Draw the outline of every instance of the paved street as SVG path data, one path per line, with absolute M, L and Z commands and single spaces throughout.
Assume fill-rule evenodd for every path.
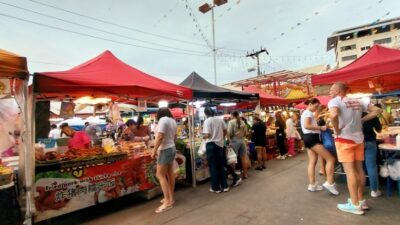
M 219 225 L 223 224 L 236 225 L 242 224 L 251 225 L 266 224 L 270 225 L 319 224 L 340 225 L 344 224 L 361 225 L 392 225 L 400 220 L 400 198 L 396 197 L 374 199 L 369 202 L 372 209 L 363 216 L 358 216 L 339 212 L 336 208 L 336 203 L 346 201 L 347 196 L 344 183 L 339 184 L 341 195 L 337 197 L 330 195 L 326 192 L 312 193 L 306 191 L 307 182 L 306 177 L 306 154 L 302 153 L 297 157 L 282 161 L 274 160 L 268 163 L 268 169 L 264 171 L 251 170 L 250 178 L 244 181 L 241 186 L 233 189 L 228 193 L 218 194 L 208 193 L 209 183 L 201 184 L 195 189 L 191 188 L 180 188 L 176 193 L 176 206 L 171 210 L 158 215 L 153 212 L 159 204 L 160 197 L 150 201 L 145 201 L 132 197 L 122 199 L 65 216 L 51 221 L 51 224 L 61 225 L 66 224 L 76 224 L 97 225 L 106 224 L 133 225 L 168 224 L 173 225 L 196 224 Z

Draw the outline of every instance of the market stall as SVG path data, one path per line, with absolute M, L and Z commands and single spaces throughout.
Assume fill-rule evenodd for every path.
M 0 221 L 5 224 L 14 224 L 21 223 L 19 212 L 15 213 L 15 210 L 19 211 L 18 198 L 24 195 L 26 200 L 25 202 L 21 201 L 25 209 L 25 223 L 30 224 L 32 210 L 31 197 L 31 187 L 32 181 L 30 175 L 32 171 L 31 151 L 30 115 L 28 101 L 28 90 L 27 86 L 29 75 L 27 68 L 26 58 L 0 49 L 0 141 L 0 190 L 1 194 L 0 217 Z M 14 199 L 9 199 L 11 195 Z M 13 201 L 8 203 L 8 199 Z
M 283 98 L 270 94 L 269 94 L 254 86 L 248 86 L 243 88 L 243 90 L 246 92 L 253 93 L 257 93 L 259 94 L 259 98 L 260 106 L 265 107 L 275 105 L 287 105 L 288 103 L 288 101 Z
M 147 143 L 139 141 L 119 141 L 117 146 L 109 139 L 103 139 L 101 146 L 91 145 L 87 147 L 77 149 L 71 146 L 70 140 L 58 139 L 56 148 L 54 144 L 54 140 L 42 139 L 37 140 L 43 143 L 36 145 L 36 158 L 34 198 L 37 211 L 35 215 L 35 222 L 47 219 L 123 196 L 138 191 L 148 190 L 158 184 L 155 178 L 155 161 L 151 159 Z M 95 58 L 67 71 L 34 73 L 34 96 L 41 101 L 49 99 L 57 99 L 63 101 L 73 102 L 78 98 L 86 96 L 106 98 L 113 102 L 124 100 L 139 102 L 149 102 L 161 100 L 180 100 L 191 99 L 193 93 L 190 89 L 166 82 L 138 70 L 117 59 L 111 52 L 107 51 Z M 180 159 L 180 163 L 184 165 L 185 159 Z
M 384 111 L 380 117 L 380 120 L 384 126 L 392 123 L 396 125 L 400 125 L 400 90 L 396 90 L 398 91 L 393 91 L 388 93 L 382 94 L 377 93 L 371 96 L 372 100 L 379 104 L 383 105 L 383 107 Z
M 192 106 L 190 111 L 192 116 L 190 122 L 192 129 L 189 130 L 193 139 L 188 141 L 188 147 L 195 150 L 190 152 L 195 154 L 195 165 L 190 167 L 195 169 L 195 174 L 194 174 L 196 181 L 201 181 L 209 178 L 209 169 L 207 163 L 206 156 L 197 154 L 199 148 L 202 140 L 201 137 L 201 124 L 200 119 L 197 124 L 195 124 L 194 115 L 195 105 L 200 113 L 202 104 L 218 105 L 229 102 L 231 104 L 239 104 L 245 102 L 252 102 L 256 106 L 259 98 L 258 93 L 250 93 L 232 90 L 213 85 L 207 81 L 195 72 L 193 72 L 179 84 L 185 86 L 193 90 Z
M 350 87 L 350 91 L 354 93 L 360 92 L 363 93 L 388 92 L 400 89 L 400 50 L 383 47 L 379 45 L 375 45 L 366 52 L 366 53 L 350 64 L 342 68 L 326 73 L 317 75 L 313 75 L 311 79 L 313 86 L 327 86 L 339 81 L 345 82 Z M 327 92 L 328 88 L 324 91 Z M 326 92 L 321 94 L 327 94 Z

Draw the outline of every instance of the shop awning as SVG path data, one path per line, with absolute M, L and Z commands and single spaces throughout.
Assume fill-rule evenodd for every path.
M 0 78 L 12 78 L 27 79 L 29 75 L 29 73 L 27 67 L 27 62 L 25 57 L 22 57 L 10 52 L 0 49 Z
M 386 92 L 400 89 L 400 50 L 374 45 L 371 49 L 362 56 L 347 66 L 334 71 L 323 74 L 312 76 L 312 85 L 328 85 L 340 81 L 344 82 L 348 84 L 352 92 L 367 92 L 369 93 L 378 91 Z
M 244 91 L 252 93 L 257 93 L 259 94 L 260 104 L 264 106 L 267 105 L 284 105 L 288 104 L 288 101 L 283 98 L 269 94 L 268 94 L 265 92 L 254 86 L 247 86 L 249 87 L 244 87 Z
M 291 89 L 287 95 L 286 94 L 285 100 L 293 102 L 294 101 L 300 101 L 304 99 L 306 99 L 310 96 L 308 95 L 302 91 L 300 90 L 292 89 L 292 91 Z
M 259 96 L 257 93 L 249 93 L 238 91 L 236 91 L 220 87 L 212 84 L 207 81 L 195 72 L 192 72 L 185 80 L 180 83 L 180 85 L 185 86 L 193 90 L 193 97 L 197 99 L 217 99 L 240 100 L 258 100 Z
M 384 94 L 375 94 L 370 97 L 374 98 L 378 98 L 393 97 L 400 97 L 400 90 L 395 91 Z
M 124 96 L 132 98 L 161 98 L 165 96 L 181 99 L 192 99 L 192 91 L 188 88 L 173 84 L 154 77 L 128 65 L 117 58 L 109 51 L 105 52 L 90 60 L 67 71 L 53 72 L 45 72 L 35 73 L 34 78 L 34 91 L 48 97 L 56 96 L 60 97 L 65 96 L 71 96 L 75 97 L 86 96 L 102 96 L 107 95 Z

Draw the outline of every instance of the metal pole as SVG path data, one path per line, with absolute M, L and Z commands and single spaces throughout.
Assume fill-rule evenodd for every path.
M 257 75 L 260 76 L 261 75 L 260 68 L 259 59 L 259 55 L 256 55 L 257 59 Z
M 214 84 L 217 85 L 217 77 L 216 60 L 216 53 L 215 36 L 215 32 L 214 15 L 214 9 L 215 5 L 214 4 L 211 8 L 212 18 L 212 28 L 213 44 L 213 53 L 214 69 Z
M 192 184 L 194 188 L 195 188 L 197 184 L 196 175 L 196 169 L 195 152 L 195 135 L 194 128 L 195 130 L 194 119 L 194 109 L 193 104 L 191 107 L 189 106 L 191 109 L 191 132 L 190 130 L 191 136 L 190 141 L 191 153 L 192 171 Z

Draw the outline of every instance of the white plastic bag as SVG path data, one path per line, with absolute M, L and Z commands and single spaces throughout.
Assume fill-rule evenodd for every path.
M 229 147 L 227 150 L 227 164 L 229 165 L 238 163 L 237 162 L 237 156 L 234 150 L 232 149 L 234 148 Z
M 387 178 L 389 176 L 389 172 L 387 163 L 384 163 L 384 165 L 381 165 L 380 168 L 380 176 L 384 178 Z
M 198 155 L 201 157 L 205 155 L 206 153 L 206 142 L 207 141 L 203 140 L 200 145 L 199 149 L 198 150 Z
M 392 180 L 399 181 L 400 181 L 400 161 L 396 161 L 392 164 L 388 165 L 389 174 Z

